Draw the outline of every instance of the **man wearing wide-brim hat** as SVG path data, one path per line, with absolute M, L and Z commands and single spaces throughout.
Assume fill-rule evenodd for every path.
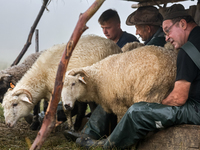
M 104 144 L 104 148 L 108 148 L 114 146 L 122 148 L 125 148 L 134 144 L 146 136 L 149 131 L 154 131 L 160 128 L 166 128 L 174 125 L 185 124 L 193 124 L 200 125 L 200 70 L 187 53 L 183 50 L 183 46 L 189 41 L 200 53 L 200 28 L 194 21 L 192 17 L 188 15 L 184 7 L 180 4 L 174 4 L 165 11 L 164 20 L 162 24 L 163 30 L 166 35 L 166 40 L 172 43 L 176 49 L 180 48 L 177 59 L 177 71 L 176 80 L 172 91 L 162 102 L 162 104 L 150 103 L 145 103 L 145 102 L 133 104 L 115 128 L 115 129 L 107 139 L 107 140 Z M 192 50 L 194 47 L 189 47 L 186 49 Z
M 200 64 L 199 60 L 200 56 L 200 28 L 194 21 L 192 17 L 188 15 L 184 7 L 180 4 L 175 4 L 168 8 L 167 8 L 162 25 L 164 31 L 166 35 L 166 40 L 172 43 L 176 49 L 180 49 L 178 53 L 177 62 L 177 71 L 176 80 L 172 91 L 162 102 L 162 104 L 156 103 L 150 103 L 144 102 L 136 103 L 131 106 L 110 135 L 107 139 L 101 140 L 96 141 L 91 139 L 85 139 L 85 143 L 90 143 L 90 146 L 103 146 L 104 149 L 115 147 L 122 148 L 126 148 L 135 144 L 141 139 L 145 137 L 149 131 L 153 131 L 157 130 L 161 128 L 165 128 L 170 127 L 174 125 L 187 124 L 191 124 L 200 125 Z
M 132 26 L 130 25 L 134 25 L 136 28 L 136 35 L 139 35 L 142 39 L 143 40 L 145 45 L 149 45 L 164 46 L 165 42 L 166 43 L 164 35 L 164 33 L 161 26 L 162 24 L 163 18 L 159 11 L 156 7 L 152 6 L 143 6 L 145 7 L 140 7 L 135 11 L 129 15 L 126 21 L 126 24 Z

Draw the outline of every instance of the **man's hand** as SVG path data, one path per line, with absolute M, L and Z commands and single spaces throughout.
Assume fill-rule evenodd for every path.
M 172 106 L 180 106 L 184 105 L 188 98 L 188 96 L 190 88 L 191 83 L 185 80 L 178 80 L 180 81 L 176 81 L 175 84 L 173 91 L 169 94 L 167 98 L 162 101 L 162 104 Z

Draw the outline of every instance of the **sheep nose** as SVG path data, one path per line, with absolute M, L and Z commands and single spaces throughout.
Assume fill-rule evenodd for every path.
M 11 127 L 11 124 L 9 123 L 6 124 L 8 125 L 6 126 Z
M 72 110 L 72 106 L 71 108 L 69 104 L 65 104 L 64 106 L 66 110 Z
M 70 108 L 71 107 L 67 104 L 64 105 L 66 110 Z

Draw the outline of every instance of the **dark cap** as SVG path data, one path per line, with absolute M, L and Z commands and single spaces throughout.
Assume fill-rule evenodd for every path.
M 141 24 L 146 25 L 144 24 L 151 25 L 155 25 L 160 26 L 162 24 L 163 18 L 161 14 L 160 14 L 158 9 L 156 7 L 152 6 L 143 6 L 145 7 L 140 7 L 135 11 L 129 15 L 126 21 L 126 24 L 129 25 L 143 25 Z
M 163 16 L 164 16 L 164 20 L 168 20 L 180 17 L 190 16 L 189 15 L 185 9 L 183 5 L 179 4 L 175 4 L 165 10 L 165 12 Z

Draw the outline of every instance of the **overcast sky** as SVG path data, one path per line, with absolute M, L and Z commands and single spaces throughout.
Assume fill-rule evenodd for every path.
M 0 63 L 5 62 L 12 63 L 16 58 L 21 51 L 25 44 L 27 40 L 31 27 L 37 16 L 42 4 L 42 0 L 0 0 L 0 21 L 1 19 L 0 28 Z M 48 48 L 56 44 L 67 43 L 73 31 L 78 20 L 79 13 L 84 13 L 92 4 L 95 0 L 51 0 L 51 3 L 47 7 L 50 11 L 45 11 L 37 27 L 39 31 L 39 49 L 40 51 Z M 94 16 L 88 21 L 87 25 L 89 28 L 82 35 L 90 34 L 94 34 L 99 35 L 105 37 L 102 32 L 100 26 L 97 21 L 102 12 L 110 8 L 117 10 L 121 19 L 121 26 L 123 30 L 133 34 L 135 34 L 135 28 L 132 26 L 127 26 L 125 23 L 127 16 L 131 13 L 137 9 L 130 8 L 132 4 L 136 4 L 136 2 L 131 2 L 120 0 L 106 0 Z M 32 39 L 32 43 L 24 57 L 28 56 L 27 55 L 35 52 L 35 34 Z M 193 1 L 181 2 L 186 8 L 197 3 L 197 0 Z

